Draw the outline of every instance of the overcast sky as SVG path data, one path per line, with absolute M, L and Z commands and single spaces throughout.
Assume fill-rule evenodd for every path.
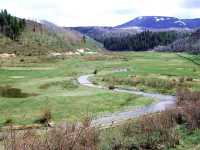
M 29 19 L 36 19 L 40 20 L 42 19 L 50 21 L 55 23 L 61 26 L 94 26 L 92 25 L 101 26 L 115 26 L 126 22 L 138 16 L 149 16 L 153 15 L 162 16 L 171 16 L 183 18 L 200 18 L 200 0 L 0 0 L 0 9 L 6 9 L 13 15 Z

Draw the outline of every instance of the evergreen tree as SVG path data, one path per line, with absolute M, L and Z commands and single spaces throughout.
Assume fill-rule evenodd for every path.
M 0 15 L 0 32 L 6 36 L 13 40 L 18 40 L 18 38 L 23 31 L 26 25 L 26 23 L 25 19 L 21 19 L 10 15 L 7 11 L 8 10 L 1 10 Z

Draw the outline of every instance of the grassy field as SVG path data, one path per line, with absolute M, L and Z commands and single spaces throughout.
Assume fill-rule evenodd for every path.
M 186 85 L 193 89 L 200 90 L 200 71 L 199 66 L 172 53 L 140 52 L 141 53 L 129 52 L 123 53 L 108 53 L 86 56 L 75 56 L 66 58 L 63 60 L 54 60 L 41 57 L 42 58 L 32 57 L 19 57 L 12 59 L 0 60 L 0 87 L 5 88 L 17 88 L 21 90 L 21 92 L 28 96 L 21 98 L 9 98 L 5 96 L 0 97 L 0 123 L 2 127 L 7 120 L 11 119 L 17 124 L 32 124 L 40 117 L 43 111 L 47 108 L 51 110 L 53 117 L 53 121 L 57 122 L 61 121 L 70 120 L 70 121 L 79 120 L 89 115 L 94 117 L 117 111 L 138 107 L 150 104 L 154 101 L 153 100 L 130 94 L 121 94 L 110 91 L 83 87 L 78 84 L 76 79 L 81 75 L 94 73 L 95 68 L 99 74 L 92 80 L 97 84 L 102 83 L 108 86 L 111 84 L 115 84 L 115 86 L 134 86 L 134 84 L 129 84 L 130 79 L 138 78 L 148 80 L 135 85 L 140 89 L 151 92 L 175 93 L 176 87 L 170 88 L 168 86 L 168 82 L 174 79 L 177 83 L 183 77 L 185 78 L 182 84 Z M 148 83 L 148 81 L 153 79 L 158 80 L 163 84 Z M 123 69 L 127 69 L 127 72 L 117 72 Z M 112 78 L 117 79 L 117 82 L 112 80 Z M 166 87 L 162 88 L 166 83 Z M 186 81 L 187 78 L 191 80 Z M 118 82 L 119 79 L 123 81 Z M 104 81 L 101 80 L 105 77 Z
M 110 85 L 119 86 L 132 86 L 136 87 L 141 90 L 146 91 L 164 93 L 171 94 L 175 94 L 177 87 L 181 86 L 189 88 L 195 90 L 200 90 L 200 66 L 192 61 L 192 60 L 196 61 L 196 60 L 200 59 L 200 56 L 195 56 L 187 54 L 181 54 L 186 57 L 181 57 L 174 53 L 164 53 L 146 52 L 144 53 L 124 53 L 124 55 L 121 55 L 121 61 L 112 62 L 113 66 L 114 67 L 101 69 L 99 73 L 94 80 L 95 83 L 102 83 L 108 86 Z M 113 72 L 113 68 L 117 68 L 114 71 L 122 69 L 127 69 L 127 72 Z M 191 60 L 188 60 L 189 57 Z

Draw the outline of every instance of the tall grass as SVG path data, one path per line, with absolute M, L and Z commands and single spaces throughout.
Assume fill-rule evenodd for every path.
M 173 79 L 164 79 L 156 78 L 148 77 L 150 78 L 142 77 L 136 77 L 138 76 L 132 77 L 122 78 L 111 76 L 107 76 L 102 78 L 102 81 L 108 84 L 109 85 L 114 85 L 112 86 L 119 85 L 127 85 L 137 87 L 144 86 L 150 88 L 155 89 L 162 93 L 167 93 L 173 90 L 175 91 L 176 88 L 183 87 L 187 87 L 191 86 L 185 81 L 185 78 Z
M 175 147 L 179 142 L 179 135 L 176 129 L 176 123 L 171 112 L 167 111 L 168 112 L 163 112 L 159 114 L 147 115 L 144 116 L 134 121 L 130 121 L 121 126 L 120 129 L 118 136 L 113 137 L 111 141 L 107 143 L 111 144 L 110 145 L 110 149 L 117 150 L 124 150 L 128 149 L 145 150 L 147 149 L 152 150 L 158 150 L 171 147 Z
M 66 80 L 62 81 L 59 81 L 51 82 L 40 85 L 40 87 L 38 88 L 43 89 L 47 89 L 51 87 L 56 86 L 60 87 L 64 89 L 73 90 L 77 88 L 78 88 L 78 86 L 75 82 L 74 80 Z

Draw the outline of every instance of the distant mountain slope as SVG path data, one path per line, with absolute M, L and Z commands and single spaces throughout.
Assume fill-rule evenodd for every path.
M 115 37 L 124 36 L 124 37 L 128 35 L 132 35 L 137 33 L 142 32 L 142 29 L 138 28 L 125 29 L 109 27 L 98 27 L 93 26 L 89 27 L 73 27 L 70 29 L 75 30 L 92 38 L 98 41 L 103 42 L 105 38 L 112 37 L 110 36 Z
M 187 32 L 191 32 L 195 30 L 196 28 L 200 27 L 200 19 L 179 19 L 174 17 L 154 16 L 141 16 L 143 17 L 138 17 L 133 20 L 130 21 L 121 25 L 114 27 L 94 27 L 96 26 L 90 27 L 72 27 L 71 29 L 75 30 L 92 38 L 98 41 L 103 42 L 106 38 L 113 37 L 125 37 L 129 35 L 133 35 L 137 33 L 140 33 L 146 30 L 155 31 L 155 32 L 172 31 Z
M 140 16 L 142 17 L 138 17 L 128 22 L 121 25 L 117 26 L 117 28 L 125 28 L 138 27 L 151 29 L 155 29 L 178 28 L 196 28 L 200 27 L 200 19 L 181 19 L 173 17 L 157 16 Z
M 200 28 L 200 19 L 182 19 L 183 23 L 184 21 L 188 27 L 189 28 Z

